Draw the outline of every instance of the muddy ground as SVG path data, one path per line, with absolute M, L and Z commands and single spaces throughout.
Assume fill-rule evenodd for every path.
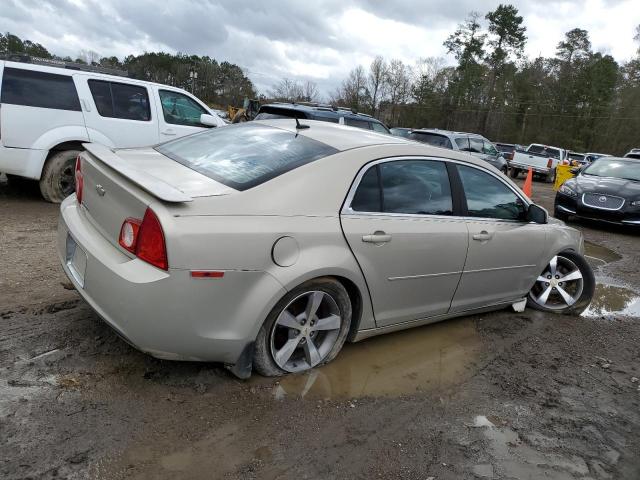
M 41 201 L 35 184 L 10 185 L 0 178 L 0 478 L 193 479 L 283 479 L 306 478 L 461 479 L 472 478 L 535 479 L 640 479 L 640 262 L 638 233 L 587 223 L 574 224 L 584 232 L 600 283 L 595 302 L 583 317 L 571 317 L 504 311 L 456 320 L 347 345 L 336 361 L 309 374 L 276 380 L 257 377 L 243 383 L 217 365 L 160 361 L 135 351 L 116 336 L 69 287 L 58 264 L 54 246 L 58 207 Z M 548 185 L 536 181 L 533 198 L 550 209 L 554 195 Z

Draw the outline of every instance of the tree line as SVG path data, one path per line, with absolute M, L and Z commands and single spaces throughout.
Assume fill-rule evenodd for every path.
M 525 58 L 524 51 L 527 41 L 525 21 L 514 5 L 502 5 L 483 16 L 473 11 L 444 42 L 445 49 L 455 57 L 456 64 L 448 67 L 442 58 L 423 58 L 410 66 L 397 59 L 375 58 L 368 69 L 357 65 L 328 98 L 328 102 L 374 115 L 392 126 L 436 128 L 480 133 L 495 141 L 525 144 L 536 142 L 559 146 L 577 151 L 623 154 L 633 147 L 640 147 L 640 47 L 634 59 L 624 64 L 617 63 L 611 55 L 593 51 L 588 32 L 579 28 L 570 29 L 558 44 L 554 57 Z M 288 96 L 282 82 L 273 89 L 279 99 L 298 100 L 314 100 L 296 94 L 300 89 L 290 88 Z M 640 24 L 635 33 L 634 41 L 640 42 Z
M 47 59 L 53 59 L 128 71 L 128 77 L 175 86 L 192 92 L 199 98 L 211 105 L 224 106 L 228 104 L 241 105 L 245 97 L 252 98 L 256 97 L 256 90 L 252 82 L 239 66 L 225 61 L 220 62 L 207 56 L 186 55 L 181 53 L 173 54 L 163 52 L 147 53 L 139 55 L 129 55 L 122 60 L 114 56 L 102 57 L 96 52 L 89 50 L 82 50 L 76 58 L 55 56 L 42 45 L 28 40 L 24 40 L 10 33 L 0 34 L 0 53 L 20 53 Z

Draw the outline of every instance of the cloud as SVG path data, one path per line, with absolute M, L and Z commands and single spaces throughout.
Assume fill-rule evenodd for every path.
M 127 55 L 159 50 L 207 55 L 241 65 L 261 91 L 265 91 L 283 77 L 316 81 L 325 95 L 333 90 L 355 65 L 368 65 L 376 55 L 401 59 L 411 64 L 421 57 L 446 55 L 442 42 L 473 9 L 483 14 L 495 8 L 497 2 L 488 0 L 397 0 L 391 3 L 372 0 L 316 0 L 310 1 L 288 0 L 259 1 L 251 0 L 174 0 L 170 2 L 145 0 L 4 0 L 0 16 L 0 31 L 8 31 L 42 44 L 55 54 L 75 56 L 82 50 L 94 50 L 105 56 L 115 55 L 121 58 Z M 569 29 L 579 27 L 589 30 L 594 48 L 611 54 L 619 61 L 629 60 L 635 53 L 636 45 L 631 41 L 637 17 L 637 0 L 521 0 L 513 2 L 525 18 L 529 40 L 526 51 L 528 56 L 553 55 L 557 44 Z

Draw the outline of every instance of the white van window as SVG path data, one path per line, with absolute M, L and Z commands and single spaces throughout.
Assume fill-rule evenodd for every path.
M 88 80 L 89 87 L 91 92 L 99 114 L 104 117 L 118 118 L 131 120 L 144 121 L 149 121 L 151 118 L 147 88 L 134 85 L 121 83 L 96 80 Z
M 6 67 L 4 71 L 2 82 L 2 90 L 0 98 L 0 103 L 64 110 L 81 111 L 80 103 L 72 77 L 67 75 L 61 75 L 31 70 Z
M 172 124 L 194 126 L 202 126 L 200 119 L 201 114 L 210 114 L 196 102 L 187 96 L 176 92 L 164 90 L 159 91 L 165 122 Z

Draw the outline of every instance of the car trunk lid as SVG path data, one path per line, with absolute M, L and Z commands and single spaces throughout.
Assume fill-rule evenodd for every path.
M 86 152 L 81 153 L 83 184 L 82 204 L 90 222 L 112 243 L 120 248 L 118 242 L 121 226 L 126 218 L 143 219 L 146 208 L 151 204 L 158 201 L 176 205 L 187 205 L 197 197 L 223 195 L 235 191 L 172 160 L 150 148 L 122 150 L 112 150 L 104 146 L 95 144 L 85 144 Z

